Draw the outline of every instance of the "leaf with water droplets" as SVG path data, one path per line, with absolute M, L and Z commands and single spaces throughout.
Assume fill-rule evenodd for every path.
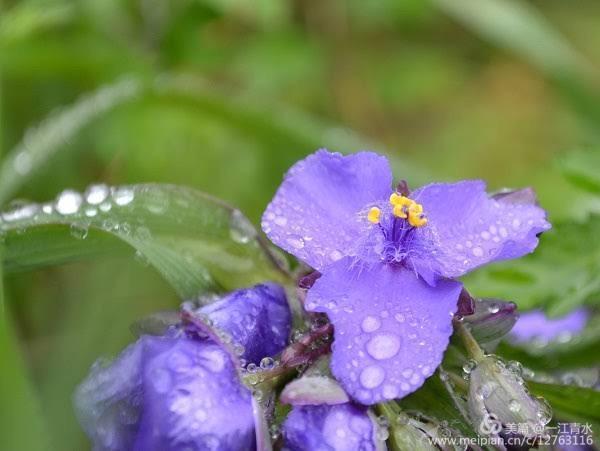
M 135 249 L 137 258 L 151 265 L 168 280 L 181 297 L 188 298 L 196 296 L 203 292 L 249 285 L 267 280 L 282 280 L 284 273 L 279 269 L 271 251 L 262 244 L 256 230 L 241 212 L 216 199 L 192 189 L 170 185 L 149 184 L 112 188 L 102 185 L 94 185 L 81 194 L 72 190 L 64 190 L 54 202 L 42 205 L 32 204 L 22 205 L 0 215 L 0 235 L 5 235 L 6 249 L 5 262 L 8 272 L 77 259 L 91 254 L 123 251 L 123 242 Z M 122 242 L 108 238 L 106 234 L 119 238 Z

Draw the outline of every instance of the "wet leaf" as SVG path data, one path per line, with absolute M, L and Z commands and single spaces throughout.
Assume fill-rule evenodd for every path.
M 45 265 L 60 263 L 96 254 L 123 250 L 123 242 L 133 248 L 140 263 L 153 266 L 173 287 L 182 298 L 193 298 L 204 292 L 250 285 L 267 280 L 283 280 L 285 276 L 275 263 L 272 251 L 263 244 L 256 230 L 241 212 L 216 199 L 195 190 L 168 185 L 149 184 L 112 188 L 102 185 L 93 185 L 83 194 L 70 190 L 63 191 L 55 201 L 43 205 L 25 204 L 4 212 L 1 217 L 0 229 L 5 235 L 5 263 L 7 271 L 17 271 Z M 121 243 L 109 238 L 107 234 L 119 239 Z
M 48 436 L 44 431 L 44 423 L 40 406 L 36 398 L 36 393 L 22 357 L 19 351 L 10 319 L 4 303 L 2 264 L 0 261 L 0 359 L 2 366 L 0 373 L 0 419 L 0 449 L 19 449 L 35 451 L 49 449 Z M 3 249 L 0 244 L 0 255 Z

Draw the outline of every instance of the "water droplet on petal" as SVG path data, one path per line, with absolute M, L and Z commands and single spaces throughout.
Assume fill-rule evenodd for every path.
M 363 369 L 360 375 L 360 381 L 364 388 L 370 389 L 378 387 L 383 381 L 385 377 L 385 371 L 381 367 L 376 365 L 372 365 L 367 367 Z
M 369 333 L 373 332 L 379 329 L 379 328 L 381 324 L 379 319 L 375 317 L 371 316 L 366 316 L 362 322 L 361 327 L 364 332 Z
M 367 352 L 375 359 L 380 360 L 388 359 L 396 355 L 400 348 L 400 340 L 396 335 L 384 333 L 374 336 L 366 345 Z
M 300 249 L 304 248 L 305 244 L 305 243 L 302 237 L 294 235 L 293 235 L 289 237 L 288 237 L 286 241 L 291 246 L 296 249 Z

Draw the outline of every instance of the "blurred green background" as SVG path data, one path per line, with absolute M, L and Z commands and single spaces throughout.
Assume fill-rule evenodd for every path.
M 66 187 L 81 190 L 94 181 L 111 184 L 165 182 L 186 185 L 211 193 L 241 208 L 256 225 L 287 167 L 320 146 L 344 152 L 367 148 L 389 154 L 397 175 L 415 184 L 436 179 L 486 178 L 491 188 L 533 185 L 554 220 L 583 217 L 600 209 L 598 198 L 570 186 L 561 175 L 558 161 L 570 152 L 596 148 L 600 137 L 600 3 L 593 0 L 352 0 L 347 2 L 326 0 L 148 0 L 4 1 L 0 1 L 0 153 L 4 156 L 24 146 L 41 147 L 51 159 L 0 193 L 6 205 L 11 199 L 50 200 Z M 7 342 L 0 343 L 0 381 L 5 392 L 18 388 L 20 394 L 2 402 L 0 422 L 20 437 L 21 449 L 39 449 L 49 443 L 56 450 L 81 450 L 89 448 L 73 414 L 71 393 L 98 355 L 113 355 L 133 338 L 128 326 L 140 316 L 180 304 L 175 293 L 154 270 L 135 261 L 132 253 L 5 276 L 5 319 L 20 355 Z M 0 175 L 7 181 L 16 175 L 5 169 Z M 42 123 L 50 130 L 45 134 L 35 127 Z M 22 380 L 20 368 L 31 380 Z

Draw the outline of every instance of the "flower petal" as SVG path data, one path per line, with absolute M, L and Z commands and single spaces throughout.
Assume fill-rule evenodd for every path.
M 255 428 L 250 391 L 241 384 L 229 355 L 215 343 L 208 341 L 200 341 L 183 336 L 176 338 L 158 338 L 147 341 L 145 346 L 142 378 L 143 392 L 143 410 L 136 441 L 133 450 L 138 451 L 172 451 L 186 449 L 210 449 L 219 450 L 242 449 L 255 449 Z
M 538 243 L 537 234 L 550 228 L 545 211 L 532 202 L 532 190 L 526 190 L 494 198 L 486 195 L 484 182 L 475 180 L 452 183 L 438 183 L 425 186 L 415 191 L 411 197 L 422 205 L 428 219 L 427 226 L 417 229 L 409 251 L 410 257 L 409 265 L 431 284 L 439 277 L 458 277 L 479 266 L 495 261 L 516 258 L 533 251 Z M 528 192 L 528 196 L 518 194 Z
M 143 343 L 149 338 L 144 338 L 126 348 L 117 359 L 108 365 L 100 360 L 93 365 L 89 375 L 76 389 L 74 397 L 75 410 L 80 423 L 94 445 L 93 449 L 97 451 L 127 451 L 131 449 L 136 436 L 141 399 L 141 365 L 143 349 Z
M 265 283 L 246 289 L 237 290 L 218 301 L 204 307 L 199 311 L 208 317 L 217 328 L 231 335 L 233 341 L 245 348 L 241 357 L 248 362 L 258 363 L 264 356 L 274 356 L 283 350 L 288 343 L 291 327 L 291 315 L 284 289 L 275 283 Z
M 274 243 L 314 268 L 319 270 L 346 255 L 346 251 L 358 237 L 364 225 L 358 214 L 371 203 L 387 198 L 391 191 L 392 175 L 387 159 L 372 152 L 361 152 L 346 156 L 321 149 L 293 166 L 286 175 L 284 180 L 262 217 L 262 229 Z
M 97 451 L 173 451 L 187 448 L 224 450 L 235 449 L 255 449 L 255 426 L 250 392 L 240 382 L 229 354 L 212 341 L 189 338 L 174 330 L 166 337 L 144 336 L 130 346 L 109 366 L 96 366 L 76 391 L 75 404 L 79 419 L 93 443 L 93 449 Z
M 331 406 L 327 405 L 313 406 L 296 406 L 289 414 L 283 426 L 284 448 L 290 451 L 331 450 L 336 451 L 365 451 L 377 449 L 376 428 L 368 414 L 366 409 L 347 403 Z
M 351 259 L 346 258 L 331 266 L 308 292 L 306 303 L 307 310 L 327 313 L 334 326 L 333 356 L 331 366 L 332 372 L 352 398 L 364 404 L 373 404 L 387 399 L 400 398 L 416 390 L 435 370 L 441 361 L 452 331 L 451 321 L 462 287 L 460 283 L 443 279 L 433 288 L 406 269 L 382 264 L 367 268 L 352 268 Z
M 571 337 L 579 334 L 585 327 L 589 318 L 589 312 L 584 308 L 579 308 L 562 317 L 556 318 L 549 318 L 540 310 L 535 310 L 527 312 L 521 314 L 516 324 L 510 332 L 510 338 L 515 342 L 524 343 L 534 341 L 538 341 L 545 344 L 563 337 Z

